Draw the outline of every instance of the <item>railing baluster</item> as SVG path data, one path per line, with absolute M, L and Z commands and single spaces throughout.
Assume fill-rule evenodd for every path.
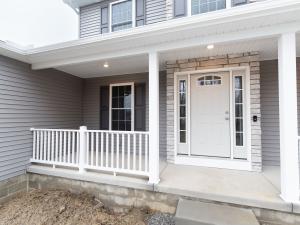
M 99 150 L 99 134 L 100 133 L 96 132 L 96 161 L 95 166 L 98 167 L 99 162 L 98 164 L 99 155 L 98 157 L 99 152 L 98 154 Z
M 139 171 L 143 170 L 142 169 L 142 136 L 143 135 L 139 134 Z
M 127 134 L 127 155 L 128 153 L 127 158 L 127 169 L 131 170 L 129 169 L 131 169 L 130 154 L 131 149 L 130 148 L 131 144 L 130 146 L 131 137 L 130 139 L 130 134 Z
M 145 134 L 145 172 L 146 172 L 150 171 L 148 169 L 148 134 Z
M 58 136 L 59 132 L 57 130 L 55 133 L 55 161 L 58 162 Z
M 94 132 L 92 132 L 90 133 L 91 137 L 91 166 L 95 165 L 94 164 Z
M 47 154 L 46 156 L 47 152 L 47 131 L 44 131 L 43 134 L 44 143 L 43 150 L 43 160 L 46 161 L 46 158 Z
M 33 131 L 33 159 L 36 159 L 36 131 Z
M 77 144 L 76 147 L 76 163 L 79 164 L 79 158 L 80 144 L 80 140 L 79 136 L 80 134 L 78 130 L 76 133 Z
M 114 168 L 114 133 L 112 133 L 111 136 L 111 163 L 110 167 L 113 168 Z
M 125 155 L 124 157 L 125 151 L 125 146 L 124 133 L 122 133 L 122 169 L 124 169 L 124 161 Z
M 47 146 L 47 161 L 50 161 L 50 142 L 51 144 L 50 137 L 50 131 L 48 131 L 47 134 L 47 143 L 48 141 Z
M 54 161 L 54 133 L 55 132 L 51 131 L 51 161 Z
M 38 160 L 40 160 L 40 131 L 36 131 L 37 135 L 37 143 L 36 158 Z
M 71 151 L 72 159 L 72 164 L 75 164 L 75 133 L 73 130 L 72 135 L 72 147 Z
M 61 134 L 59 134 L 60 138 L 59 136 L 60 143 L 59 154 L 59 161 L 62 162 L 62 153 L 63 149 L 62 151 L 63 145 L 63 131 L 58 132 Z
M 63 162 L 66 163 L 67 159 L 66 161 L 66 156 L 67 152 L 66 154 L 67 146 L 67 141 L 66 143 L 67 137 L 67 133 L 68 132 L 64 131 L 64 137 L 63 141 L 64 139 L 63 150 L 64 148 L 63 153 Z
M 68 163 L 70 163 L 71 158 L 71 154 L 70 156 L 71 152 L 70 149 L 71 151 L 70 147 L 71 149 L 71 133 L 69 132 L 67 132 L 68 136 L 67 136 L 68 150 L 68 158 L 67 156 L 68 160 Z
M 137 135 L 133 134 L 133 170 L 136 170 L 136 136 Z
M 119 169 L 119 143 L 120 145 L 119 140 L 119 135 L 117 132 L 116 136 L 117 134 L 117 151 L 116 149 L 117 153 L 117 155 L 116 158 L 117 156 L 116 163 L 116 168 Z
M 109 147 L 109 133 L 106 133 L 106 153 L 105 151 L 106 157 L 106 162 L 105 163 L 107 168 L 108 166 L 108 161 Z
M 89 145 L 90 137 L 90 132 L 86 132 L 86 164 L 89 165 L 90 165 L 89 161 L 90 157 L 89 154 L 90 150 L 89 147 L 90 143 Z
M 103 149 L 104 141 L 103 136 L 103 132 L 101 132 L 101 157 L 100 155 L 101 159 L 100 158 L 101 162 L 100 164 L 102 168 L 103 166 Z

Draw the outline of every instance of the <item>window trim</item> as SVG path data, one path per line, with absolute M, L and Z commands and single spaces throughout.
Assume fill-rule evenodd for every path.
M 135 101 L 134 103 L 135 95 L 134 82 L 126 82 L 122 83 L 118 83 L 110 84 L 109 87 L 109 130 L 112 131 L 113 131 L 112 128 L 112 88 L 118 86 L 131 86 L 131 93 L 132 91 L 131 100 L 131 131 L 134 131 L 134 123 L 135 117 L 134 113 L 135 107 Z
M 113 5 L 128 1 L 130 0 L 119 0 L 117 1 L 111 2 L 109 5 L 109 30 L 110 34 L 112 32 L 117 32 L 112 30 L 112 7 Z M 131 17 L 132 22 L 132 26 L 131 28 L 137 27 L 136 26 L 136 0 L 131 0 L 132 4 L 132 19 Z

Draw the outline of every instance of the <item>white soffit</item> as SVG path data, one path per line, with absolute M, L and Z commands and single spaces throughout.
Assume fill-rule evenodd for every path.
M 227 54 L 233 54 L 254 51 L 260 52 L 260 59 L 263 60 L 277 59 L 277 38 L 267 38 L 269 39 L 264 39 L 252 41 L 243 41 L 219 44 L 215 44 L 214 50 L 209 50 L 204 46 L 196 46 L 192 48 L 188 48 L 165 51 L 160 54 L 160 69 L 164 70 L 165 63 L 168 61 L 183 59 L 204 57 L 215 56 L 219 56 Z M 97 61 L 57 67 L 56 69 L 84 78 L 101 77 L 106 76 L 126 74 L 148 72 L 148 59 L 147 55 L 137 55 L 139 56 L 134 56 Z M 108 61 L 109 68 L 104 68 L 103 64 Z M 298 38 L 299 48 L 297 48 L 300 57 L 300 38 Z

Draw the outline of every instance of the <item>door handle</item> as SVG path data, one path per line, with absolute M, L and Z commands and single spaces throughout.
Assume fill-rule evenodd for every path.
M 225 120 L 229 121 L 231 119 L 229 117 L 225 117 Z

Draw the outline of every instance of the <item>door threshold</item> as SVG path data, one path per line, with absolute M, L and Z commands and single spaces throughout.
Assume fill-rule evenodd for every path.
M 194 166 L 210 167 L 215 168 L 231 169 L 235 170 L 239 170 L 252 171 L 251 164 L 251 162 L 247 160 L 236 159 L 224 158 L 211 157 L 197 156 L 186 156 L 178 155 L 176 156 L 175 157 L 175 164 L 185 165 Z

